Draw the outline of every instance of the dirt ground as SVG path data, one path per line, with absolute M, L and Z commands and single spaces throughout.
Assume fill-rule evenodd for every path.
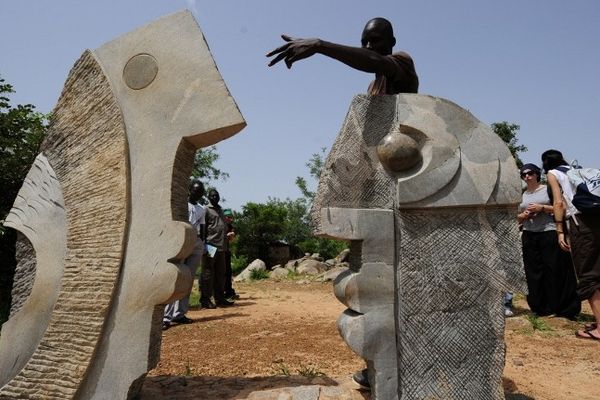
M 210 310 L 193 309 L 188 315 L 195 322 L 187 325 L 175 325 L 163 333 L 161 361 L 145 380 L 142 398 L 156 398 L 159 392 L 166 399 L 246 399 L 251 391 L 303 385 L 351 385 L 350 375 L 364 366 L 363 360 L 350 351 L 337 332 L 336 320 L 345 307 L 334 298 L 331 283 L 285 280 L 279 281 L 265 280 L 236 285 L 240 298 L 233 307 Z M 527 310 L 525 300 L 516 298 L 516 316 L 507 320 L 506 332 L 507 352 L 503 382 L 507 399 L 563 400 L 568 399 L 597 399 L 600 379 L 600 342 L 586 341 L 574 337 L 578 323 L 559 318 L 532 318 Z M 358 392 L 348 399 L 368 399 L 368 393 Z M 591 313 L 586 304 L 583 311 L 583 319 L 591 319 Z M 170 384 L 177 387 L 177 394 L 169 393 Z

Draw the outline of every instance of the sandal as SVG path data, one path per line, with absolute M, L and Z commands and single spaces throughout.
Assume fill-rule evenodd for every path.
M 591 340 L 600 341 L 600 337 L 593 334 L 592 335 L 592 331 L 585 330 L 583 331 L 577 331 L 575 334 L 576 337 L 580 339 L 584 339 Z
M 593 330 L 597 329 L 598 325 L 595 321 L 594 323 L 588 323 L 584 324 L 584 330 L 587 331 Z

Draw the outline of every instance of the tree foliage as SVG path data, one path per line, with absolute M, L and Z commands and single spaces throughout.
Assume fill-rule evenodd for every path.
M 217 168 L 215 165 L 220 156 L 217 152 L 216 146 L 211 146 L 197 150 L 195 157 L 192 175 L 206 183 L 213 181 L 223 181 L 229 178 L 229 174 Z
M 322 147 L 320 153 L 313 153 L 309 161 L 305 164 L 309 169 L 309 174 L 317 183 L 320 178 L 322 170 L 324 165 L 326 152 L 326 148 Z M 306 200 L 310 202 L 314 199 L 315 193 L 314 191 L 309 190 L 309 186 L 307 180 L 303 177 L 297 177 L 295 183 L 299 189 Z
M 523 145 L 518 144 L 518 140 L 517 137 L 520 126 L 516 124 L 511 124 L 506 121 L 497 123 L 493 123 L 491 126 L 494 132 L 507 144 L 510 151 L 515 159 L 518 169 L 524 164 L 520 158 L 519 153 L 527 151 L 527 147 Z
M 325 239 L 313 237 L 309 221 L 307 200 L 302 198 L 281 200 L 272 198 L 266 203 L 248 203 L 244 205 L 241 213 L 235 213 L 235 225 L 237 238 L 235 251 L 237 255 L 246 257 L 249 261 L 258 258 L 267 261 L 268 257 L 269 245 L 279 242 L 287 243 L 292 250 L 296 249 L 299 253 L 309 252 L 313 253 L 317 252 L 326 258 L 333 258 L 346 246 L 344 242 L 337 242 Z

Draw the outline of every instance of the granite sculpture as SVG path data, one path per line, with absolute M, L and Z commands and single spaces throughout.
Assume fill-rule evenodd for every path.
M 18 281 L 17 293 L 27 293 L 27 299 L 17 297 L 8 322 L 3 325 L 0 340 L 0 398 L 87 399 L 123 399 L 135 396 L 147 371 L 155 366 L 160 352 L 162 305 L 182 296 L 191 288 L 193 277 L 180 264 L 192 249 L 196 233 L 187 222 L 187 188 L 196 150 L 228 138 L 243 129 L 245 122 L 218 71 L 199 27 L 191 14 L 185 11 L 162 18 L 82 55 L 71 70 L 53 114 L 53 120 L 38 156 L 5 223 L 28 237 L 19 253 L 29 260 L 17 266 L 36 264 L 35 276 Z
M 377 399 L 504 399 L 501 381 L 505 355 L 502 293 L 509 290 L 526 292 L 516 217 L 520 194 L 519 174 L 514 160 L 505 143 L 488 127 L 467 111 L 445 99 L 415 94 L 377 96 L 358 95 L 354 98 L 342 128 L 326 160 L 312 211 L 317 235 L 350 241 L 351 269 L 338 277 L 334 284 L 335 295 L 348 308 L 338 320 L 340 334 L 351 348 L 366 360 L 373 396 Z

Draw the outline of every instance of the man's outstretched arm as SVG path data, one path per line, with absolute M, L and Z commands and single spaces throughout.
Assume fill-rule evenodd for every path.
M 321 54 L 337 60 L 355 69 L 366 72 L 392 76 L 396 74 L 398 67 L 396 63 L 389 57 L 384 56 L 372 50 L 364 48 L 347 46 L 321 40 L 316 38 L 312 39 L 295 39 L 283 34 L 282 39 L 287 43 L 268 53 L 267 57 L 276 56 L 269 62 L 268 66 L 272 66 L 283 60 L 290 69 L 294 62 L 307 58 L 315 54 Z

